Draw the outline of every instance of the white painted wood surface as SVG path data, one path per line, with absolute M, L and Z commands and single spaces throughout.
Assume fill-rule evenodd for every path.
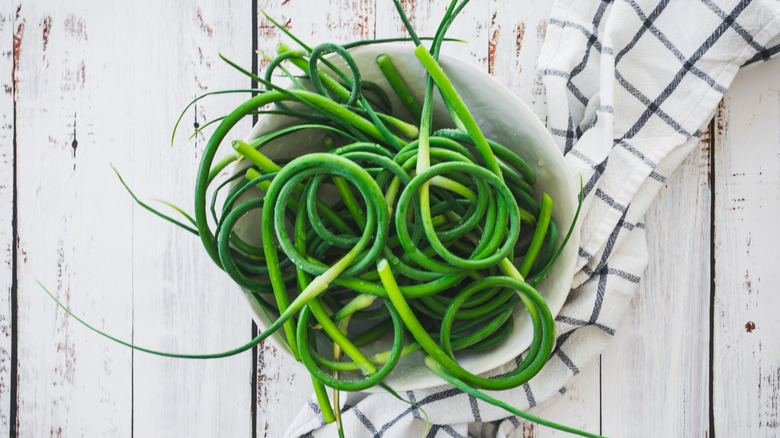
M 678 168 L 646 215 L 649 263 L 637 296 L 627 311 L 612 343 L 601 357 L 602 433 L 608 436 L 650 436 L 680 436 L 701 437 L 707 435 L 709 428 L 709 381 L 710 237 L 710 160 L 711 138 L 708 131 L 699 145 Z
M 183 104 L 205 92 L 234 88 L 248 88 L 250 81 L 239 73 L 225 69 L 218 52 L 243 65 L 250 65 L 252 57 L 250 3 L 211 1 L 161 2 L 149 0 L 129 2 L 133 8 L 131 26 L 141 25 L 149 31 L 141 33 L 131 28 L 134 51 L 150 61 L 130 66 L 133 79 L 132 119 L 142 118 L 144 129 L 137 129 L 129 139 L 132 155 L 126 180 L 144 199 L 157 198 L 173 202 L 188 211 L 193 211 L 193 187 L 200 157 L 208 139 L 201 135 L 190 141 L 186 141 L 195 126 L 227 113 L 249 95 L 231 95 L 199 101 L 183 120 L 180 133 L 171 148 L 169 141 L 171 129 Z M 133 342 L 165 351 L 188 352 L 219 352 L 230 346 L 243 344 L 251 336 L 251 322 L 243 299 L 204 252 L 199 238 L 162 221 L 140 209 L 134 209 L 132 229 Z M 252 365 L 249 355 L 211 361 L 177 360 L 136 353 L 133 357 L 133 436 L 250 436 L 252 427 L 248 420 L 253 400 L 251 387 Z M 252 123 L 248 121 L 237 125 L 238 132 L 246 132 Z M 119 14 L 112 21 L 122 21 Z
M 6 2 L 0 9 L 0 49 L 0 114 L 0 430 L 4 431 L 10 428 L 12 363 L 11 359 L 13 319 L 12 312 L 12 291 L 15 249 L 13 228 L 14 202 L 14 149 L 15 145 L 14 130 L 15 106 L 14 78 L 13 73 L 16 56 L 14 55 L 15 41 L 14 12 L 12 3 Z
M 778 339 L 780 324 L 776 309 L 780 308 L 780 271 L 776 267 L 780 237 L 775 220 L 780 214 L 780 68 L 779 59 L 744 73 L 734 84 L 725 98 L 716 119 L 715 182 L 715 287 L 713 323 L 715 329 L 714 346 L 714 407 L 715 428 L 724 435 L 777 436 L 780 432 L 780 351 Z
M 21 435 L 36 436 L 63 434 L 129 436 L 132 416 L 131 352 L 97 339 L 51 305 L 51 300 L 39 291 L 38 279 L 67 305 L 84 313 L 100 328 L 128 338 L 132 332 L 132 301 L 130 253 L 124 250 L 132 245 L 132 234 L 118 231 L 131 229 L 131 206 L 111 201 L 122 193 L 112 184 L 99 184 L 111 177 L 106 163 L 129 160 L 132 149 L 99 147 L 112 141 L 127 119 L 123 111 L 111 110 L 116 103 L 129 100 L 130 89 L 117 86 L 117 78 L 99 73 L 108 62 L 116 62 L 130 46 L 129 41 L 104 40 L 115 25 L 97 19 L 91 22 L 85 7 L 19 2 L 14 5 L 17 61 L 15 70 L 17 214 L 17 332 L 17 392 L 15 422 Z M 99 46 L 107 47 L 103 52 L 94 50 Z M 102 117 L 113 113 L 119 117 Z
M 269 345 L 259 347 L 255 362 L 249 354 L 219 361 L 182 361 L 137 354 L 94 335 L 56 309 L 35 282 L 36 278 L 98 328 L 148 347 L 174 351 L 215 351 L 244 342 L 251 334 L 251 323 L 241 297 L 199 248 L 199 242 L 134 206 L 113 175 L 112 162 L 142 199 L 163 198 L 190 210 L 195 169 L 204 139 L 184 142 L 192 127 L 229 110 L 242 96 L 225 96 L 203 101 L 183 121 L 181 134 L 171 149 L 168 136 L 180 109 L 199 92 L 248 87 L 249 81 L 218 61 L 218 51 L 243 65 L 251 65 L 253 33 L 260 51 L 272 53 L 280 35 L 247 1 L 190 0 L 183 2 L 15 1 L 0 6 L 0 244 L 0 430 L 19 436 L 279 436 L 308 398 L 312 388 L 307 373 Z M 780 206 L 780 61 L 774 60 L 738 76 L 719 113 L 711 136 L 683 163 L 646 217 L 651 261 L 638 297 L 606 353 L 577 376 L 566 395 L 533 413 L 569 425 L 614 436 L 777 436 L 780 376 L 778 272 L 773 263 L 780 235 L 772 226 Z M 448 45 L 447 50 L 490 71 L 545 119 L 544 90 L 535 66 L 550 9 L 548 2 L 493 1 L 456 23 L 450 34 L 471 43 Z M 267 12 L 307 41 L 337 41 L 398 35 L 403 29 L 389 1 L 287 0 L 261 3 Z M 403 1 L 421 34 L 432 33 L 447 1 Z M 564 435 L 525 423 L 517 436 L 547 437 Z M 17 181 L 18 224 L 12 229 L 14 176 Z M 11 289 L 14 269 L 19 286 Z

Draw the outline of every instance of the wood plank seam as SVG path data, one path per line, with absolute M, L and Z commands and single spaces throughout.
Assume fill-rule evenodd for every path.
M 11 76 L 12 80 L 12 100 L 13 104 L 12 121 L 13 125 L 12 140 L 12 209 L 11 234 L 12 264 L 10 297 L 11 305 L 10 313 L 11 325 L 11 370 L 9 426 L 9 437 L 16 437 L 18 433 L 18 318 L 18 209 L 17 170 L 17 102 L 18 83 L 17 74 L 19 63 L 19 54 L 24 27 L 24 21 L 17 24 L 20 18 L 21 8 L 21 3 L 16 9 L 12 24 L 13 40 L 13 60 Z
M 716 199 L 715 180 L 716 176 L 715 153 L 715 144 L 718 133 L 715 126 L 715 118 L 713 118 L 709 125 L 710 138 L 709 175 L 708 181 L 710 188 L 710 243 L 709 247 L 710 271 L 710 304 L 709 327 L 709 381 L 708 396 L 709 404 L 708 409 L 709 419 L 709 438 L 715 438 L 714 399 L 714 386 L 715 382 L 714 369 L 715 353 L 714 355 L 715 339 L 715 219 Z
M 250 386 L 251 395 L 250 399 L 251 433 L 252 438 L 257 438 L 258 402 L 258 394 L 257 390 L 258 386 L 258 350 L 259 346 L 255 345 L 252 349 L 251 354 L 251 373 Z M 259 45 L 258 44 L 258 15 L 259 9 L 258 0 L 252 0 L 250 9 L 251 13 L 251 51 L 251 70 L 255 75 L 259 75 L 258 56 Z M 258 327 L 253 319 L 251 326 L 251 338 L 254 339 L 258 334 Z M 258 82 L 252 77 L 250 84 L 252 89 L 258 88 Z M 252 121 L 253 126 L 257 123 L 259 116 L 253 114 Z M 257 93 L 252 93 L 253 98 Z

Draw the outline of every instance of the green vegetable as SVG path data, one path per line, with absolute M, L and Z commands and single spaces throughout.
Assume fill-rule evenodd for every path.
M 394 1 L 416 47 L 414 52 L 427 73 L 425 97 L 420 108 L 386 54 L 376 59 L 389 84 L 419 126 L 399 120 L 381 86 L 364 81 L 347 45 L 325 44 L 311 48 L 280 27 L 300 45 L 299 50 L 280 45 L 263 79 L 226 60 L 265 87 L 261 90 L 231 90 L 217 93 L 251 92 L 256 94 L 218 121 L 204 151 L 195 183 L 194 219 L 170 203 L 187 224 L 157 211 L 129 193 L 142 207 L 199 236 L 211 259 L 250 294 L 271 322 L 268 328 L 243 346 L 215 354 L 184 354 L 153 351 L 101 334 L 140 351 L 171 357 L 208 359 L 229 356 L 248 350 L 283 327 L 286 346 L 308 369 L 326 421 L 336 421 L 342 435 L 337 391 L 360 391 L 378 384 L 400 399 L 383 381 L 403 356 L 421 351 L 430 370 L 464 391 L 521 417 L 572 433 L 589 434 L 532 417 L 486 395 L 477 389 L 502 390 L 522 385 L 539 372 L 553 350 L 555 332 L 551 311 L 534 286 L 541 280 L 560 253 L 557 224 L 552 220 L 553 200 L 541 193 L 541 205 L 535 199 L 533 169 L 507 148 L 486 137 L 437 60 L 446 31 L 469 0 L 451 2 L 429 48 L 425 48 L 398 3 Z M 457 363 L 458 350 L 482 351 L 499 345 L 513 330 L 512 312 L 521 304 L 533 322 L 534 338 L 525 359 L 510 373 L 493 379 L 473 375 Z M 234 151 L 215 163 L 217 152 L 238 122 L 254 114 L 282 114 L 303 122 L 266 134 L 252 142 L 232 141 Z M 271 161 L 262 148 L 286 136 L 313 130 L 329 133 L 322 143 L 311 147 L 321 152 Z M 457 129 L 434 130 L 433 94 L 438 89 Z M 262 244 L 249 243 L 234 229 L 255 210 L 261 210 L 261 220 L 254 224 Z M 389 350 L 368 356 L 360 348 L 386 334 L 393 339 Z M 235 161 L 249 167 L 217 183 L 223 170 Z M 290 79 L 293 88 L 284 89 L 272 83 L 276 69 Z M 331 52 L 347 65 L 344 72 L 322 56 Z M 335 410 L 330 406 L 325 387 L 334 389 Z M 354 329 L 356 321 L 371 321 L 370 326 Z M 287 66 L 301 70 L 294 75 Z

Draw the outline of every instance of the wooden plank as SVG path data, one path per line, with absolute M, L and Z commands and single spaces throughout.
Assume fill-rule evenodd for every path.
M 20 433 L 35 437 L 47 433 L 86 436 L 173 435 L 223 432 L 235 436 L 250 431 L 250 365 L 245 357 L 211 363 L 165 360 L 137 354 L 90 334 L 54 308 L 33 281 L 39 277 L 76 311 L 108 332 L 161 350 L 219 351 L 247 341 L 250 322 L 242 296 L 206 258 L 197 242 L 135 208 L 108 164 L 114 163 L 140 195 L 160 196 L 190 209 L 195 167 L 204 142 L 166 146 L 180 107 L 204 89 L 229 87 L 243 79 L 216 67 L 216 50 L 237 50 L 246 62 L 250 57 L 250 22 L 242 6 L 209 5 L 165 8 L 150 16 L 151 5 L 106 5 L 98 1 L 79 7 L 48 7 L 43 11 L 25 3 L 21 12 L 27 31 L 21 44 L 19 115 L 20 175 L 20 286 L 20 360 Z M 239 97 L 217 105 L 202 105 L 194 119 L 201 124 L 238 103 Z
M 602 356 L 602 433 L 607 436 L 632 436 L 650 433 L 660 436 L 705 436 L 709 429 L 709 347 L 710 267 L 709 257 L 710 235 L 710 136 L 707 132 L 698 146 L 669 179 L 645 217 L 650 261 L 638 292 L 617 330 L 615 338 Z
M 129 108 L 137 127 L 133 136 L 132 161 L 126 162 L 127 178 L 141 198 L 157 198 L 172 202 L 187 211 L 193 211 L 195 179 L 201 156 L 214 125 L 190 141 L 186 140 L 195 128 L 229 112 L 248 98 L 248 94 L 219 95 L 199 101 L 185 116 L 173 147 L 169 145 L 171 130 L 180 112 L 189 101 L 200 94 L 211 91 L 248 88 L 250 79 L 219 60 L 219 52 L 240 65 L 250 68 L 252 56 L 251 4 L 244 1 L 218 1 L 156 2 L 134 2 L 135 12 L 131 16 L 135 56 L 128 72 L 131 87 L 146 90 L 133 100 Z M 245 344 L 251 337 L 251 318 L 248 306 L 239 288 L 209 259 L 198 238 L 136 208 L 133 215 L 133 280 L 134 342 L 165 351 L 204 353 L 220 352 Z M 252 401 L 251 383 L 253 364 L 249 353 L 218 360 L 192 360 L 168 359 L 138 353 L 133 356 L 134 379 L 133 432 L 135 436 L 250 436 Z M 235 127 L 221 153 L 230 150 L 229 140 L 243 138 L 251 127 L 251 120 L 246 120 Z M 146 57 L 153 59 L 151 63 L 141 62 Z
M 442 53 L 454 56 L 464 61 L 481 67 L 486 70 L 488 66 L 488 34 L 491 18 L 491 14 L 489 9 L 475 2 L 467 5 L 453 23 L 446 35 L 449 38 L 462 39 L 468 43 L 445 42 L 442 47 Z M 451 1 L 445 0 L 422 1 L 418 0 L 407 0 L 402 2 L 404 10 L 418 35 L 432 37 Z M 376 38 L 386 38 L 408 36 L 405 28 L 392 1 L 378 1 L 377 6 Z
M 298 0 L 278 3 L 260 4 L 258 12 L 258 36 L 259 66 L 262 73 L 269 62 L 262 54 L 275 58 L 277 45 L 282 42 L 298 50 L 298 44 L 285 35 L 262 14 L 263 11 L 310 47 L 314 47 L 325 42 L 342 43 L 358 40 L 370 39 L 374 37 L 374 0 L 358 0 L 347 2 L 335 0 L 322 1 L 308 0 Z
M 127 127 L 132 117 L 122 104 L 132 100 L 134 90 L 120 81 L 131 62 L 128 54 L 133 53 L 133 40 L 116 36 L 133 33 L 127 22 L 107 20 L 106 7 L 97 1 L 90 4 L 18 2 L 14 5 L 16 20 L 15 51 L 19 62 L 16 69 L 18 213 L 18 433 L 22 436 L 131 436 L 131 351 L 93 334 L 55 307 L 35 281 L 39 280 L 70 308 L 102 329 L 128 340 L 132 332 L 131 227 L 131 207 L 108 164 L 127 162 L 130 156 Z M 130 16 L 130 4 L 116 4 L 114 11 L 117 17 Z
M 780 59 L 776 59 L 739 74 L 726 96 L 717 116 L 715 187 L 715 267 L 713 383 L 715 433 L 719 436 L 776 436 L 780 427 L 780 410 L 778 406 L 780 391 L 780 351 L 777 347 L 780 324 L 776 311 L 780 306 L 780 271 L 776 268 L 777 249 L 780 244 L 780 234 L 776 226 L 776 218 L 780 213 L 780 134 L 778 127 L 780 115 Z
M 540 49 L 546 35 L 547 24 L 552 8 L 552 2 L 523 2 L 523 7 L 518 7 L 515 2 L 507 0 L 491 0 L 490 9 L 492 11 L 489 31 L 488 60 L 488 67 L 491 74 L 504 84 L 525 103 L 531 107 L 540 120 L 546 121 L 547 111 L 545 90 L 541 75 L 538 71 L 537 62 Z
M 257 411 L 257 423 L 256 436 L 272 438 L 283 435 L 287 428 L 302 409 L 307 409 L 306 404 L 313 393 L 311 377 L 305 367 L 294 360 L 269 342 L 264 342 L 259 349 L 257 359 L 257 367 L 258 379 L 256 389 Z
M 342 43 L 375 38 L 375 0 L 340 1 L 299 0 L 260 6 L 272 18 L 283 25 L 306 44 L 313 47 L 326 42 Z M 303 366 L 269 343 L 264 343 L 258 354 L 257 371 L 257 436 L 268 437 L 281 436 L 300 410 L 304 408 L 313 392 L 310 375 Z M 299 47 L 281 32 L 258 11 L 258 50 L 274 57 L 277 43 L 282 41 L 294 48 Z M 269 61 L 261 56 L 259 64 L 261 73 Z
M 0 9 L 0 185 L 0 205 L 4 206 L 0 212 L 0 430 L 5 431 L 10 430 L 12 395 L 11 391 L 12 373 L 12 319 L 14 315 L 12 308 L 13 281 L 14 261 L 14 196 L 14 82 L 14 47 L 15 13 L 12 2 L 5 2 Z
M 552 6 L 552 2 L 524 2 L 523 7 L 517 7 L 515 2 L 504 0 L 492 0 L 489 7 L 490 15 L 490 25 L 488 33 L 487 62 L 488 71 L 530 107 L 541 120 L 545 121 L 547 112 L 544 87 L 537 66 L 538 55 L 546 33 L 547 22 Z M 600 371 L 598 363 L 591 363 L 584 367 L 581 374 L 572 380 L 564 395 L 530 411 L 534 414 L 545 419 L 591 432 L 599 432 L 600 422 Z M 562 437 L 568 434 L 528 422 L 523 422 L 518 432 L 524 437 Z

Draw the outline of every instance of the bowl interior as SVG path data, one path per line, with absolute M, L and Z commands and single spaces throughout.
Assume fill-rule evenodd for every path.
M 554 201 L 553 216 L 559 228 L 559 245 L 575 214 L 579 188 L 575 183 L 561 153 L 545 128 L 532 111 L 509 90 L 490 76 L 472 66 L 447 56 L 441 56 L 440 63 L 488 138 L 494 140 L 515 152 L 533 167 L 537 174 L 536 196 L 539 201 L 543 192 L 547 193 Z M 387 84 L 375 61 L 379 54 L 387 54 L 418 102 L 423 101 L 425 73 L 409 45 L 372 45 L 355 48 L 351 52 L 364 80 L 373 82 L 384 88 L 390 98 L 399 118 L 409 119 L 400 101 Z M 533 328 L 525 310 L 518 308 L 513 315 L 515 322 L 513 331 L 505 342 L 490 350 L 477 353 L 457 354 L 458 361 L 466 369 L 474 373 L 486 372 L 511 360 L 528 348 L 533 336 Z M 554 316 L 559 312 L 569 292 L 575 266 L 579 233 L 574 232 L 557 262 L 537 288 L 547 302 Z M 426 368 L 419 352 L 403 358 L 384 382 L 398 391 L 420 389 L 441 385 L 446 383 Z M 291 158 L 310 152 L 323 151 L 324 132 L 305 130 L 264 146 L 263 153 L 270 158 Z M 263 116 L 254 127 L 247 138 L 254 139 L 263 134 L 296 123 L 293 119 L 283 116 Z M 255 211 L 252 215 L 246 215 L 235 229 L 246 239 L 257 242 L 259 233 L 259 212 Z M 435 92 L 434 124 L 436 128 L 453 127 L 450 117 L 439 95 Z M 262 331 L 270 324 L 250 297 L 255 320 Z M 370 353 L 388 350 L 391 339 L 380 339 L 366 349 Z M 276 334 L 271 339 L 281 351 L 290 354 Z

